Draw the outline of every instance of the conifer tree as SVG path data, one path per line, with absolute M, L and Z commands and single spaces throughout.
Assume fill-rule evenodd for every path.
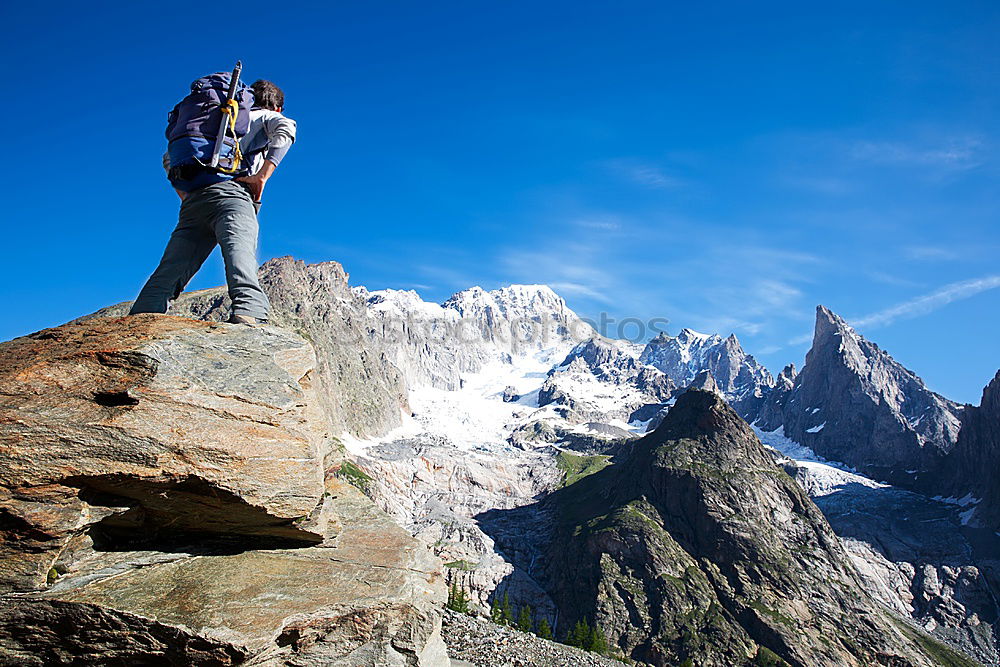
M 539 621 L 537 627 L 537 636 L 543 639 L 552 639 L 552 632 L 551 627 L 549 623 L 545 617 L 542 617 Z
M 517 628 L 524 632 L 530 632 L 532 629 L 532 611 L 529 605 L 523 605 L 520 610 L 517 621 Z
M 589 625 L 585 619 L 580 619 L 574 626 L 568 635 L 565 643 L 571 646 L 582 648 L 586 648 L 590 638 L 590 629 Z
M 605 655 L 608 651 L 608 641 L 602 630 L 596 625 L 590 629 L 586 641 L 585 649 L 589 651 Z
M 497 624 L 501 624 L 503 621 L 503 616 L 500 599 L 495 594 L 491 601 L 490 614 L 491 621 Z
M 457 612 L 468 614 L 470 610 L 469 607 L 469 599 L 466 591 L 455 582 L 450 586 L 447 604 L 447 608 Z
M 505 591 L 501 604 L 501 623 L 505 625 L 512 626 L 514 625 L 514 620 L 510 604 L 509 594 Z

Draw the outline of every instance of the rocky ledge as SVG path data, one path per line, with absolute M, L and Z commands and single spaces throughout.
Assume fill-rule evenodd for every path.
M 47 330 L 0 345 L 0 664 L 355 665 L 449 665 L 440 631 L 440 609 L 445 593 L 440 562 L 357 491 L 336 478 L 340 448 L 330 433 L 331 420 L 314 390 L 315 355 L 311 346 L 295 333 L 273 327 L 255 328 L 152 315 L 127 318 L 101 318 Z

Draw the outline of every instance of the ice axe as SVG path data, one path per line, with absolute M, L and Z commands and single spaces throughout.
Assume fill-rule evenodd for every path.
M 239 141 L 235 131 L 236 123 L 239 107 L 235 97 L 242 68 L 241 61 L 237 61 L 231 75 L 230 85 L 227 97 L 222 106 L 222 117 L 210 164 L 211 168 L 229 172 L 234 171 L 239 168 Z M 232 126 L 234 139 L 236 143 L 234 147 L 235 155 L 231 169 L 225 170 L 219 167 L 220 158 L 227 131 Z

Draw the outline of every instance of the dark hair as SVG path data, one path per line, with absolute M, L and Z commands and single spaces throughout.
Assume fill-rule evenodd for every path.
M 284 94 L 282 90 L 270 81 L 259 79 L 250 86 L 254 94 L 255 100 L 254 107 L 273 110 L 277 110 L 284 107 Z

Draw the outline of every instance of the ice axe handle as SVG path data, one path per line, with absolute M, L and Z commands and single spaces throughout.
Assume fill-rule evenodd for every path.
M 210 168 L 218 168 L 222 149 L 223 148 L 229 119 L 227 113 L 223 113 L 222 116 L 220 126 L 216 139 L 210 164 Z M 230 100 L 234 100 L 242 68 L 241 60 L 237 62 L 232 72 L 230 86 L 224 106 L 228 106 Z

